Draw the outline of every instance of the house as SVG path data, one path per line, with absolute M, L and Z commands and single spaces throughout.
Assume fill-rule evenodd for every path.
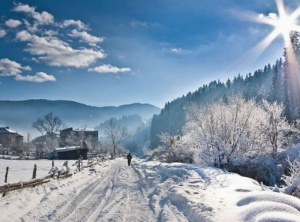
M 3 147 L 8 148 L 13 148 L 17 147 L 22 146 L 23 142 L 23 136 L 17 133 L 17 131 L 12 130 L 7 126 L 5 127 L 0 127 L 0 145 L 1 143 Z
M 87 153 L 88 149 L 87 147 L 77 146 L 71 146 L 69 147 L 55 148 L 53 152 L 52 153 L 54 159 L 69 160 L 75 160 L 80 158 L 87 159 Z
M 32 140 L 32 143 L 37 147 L 44 147 L 48 145 L 51 146 L 51 143 L 57 144 L 55 143 L 58 142 L 60 138 L 58 134 L 55 133 L 51 134 L 47 133 L 47 134 L 40 136 L 39 136 Z
M 82 146 L 84 142 L 85 143 L 87 144 L 88 142 L 93 148 L 98 142 L 98 130 L 93 128 L 75 128 L 69 127 L 71 128 L 67 128 L 60 131 L 60 145 L 63 146 Z

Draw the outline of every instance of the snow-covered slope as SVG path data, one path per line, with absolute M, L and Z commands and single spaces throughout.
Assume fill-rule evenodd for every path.
M 87 168 L 83 171 L 75 174 L 70 178 L 58 181 L 54 180 L 47 184 L 33 188 L 12 192 L 0 199 L 0 221 L 139 221 L 245 221 L 300 221 L 300 200 L 294 197 L 268 191 L 264 191 L 256 181 L 234 174 L 224 172 L 218 169 L 196 165 L 174 163 L 168 164 L 150 161 L 148 163 L 134 157 L 132 166 L 128 168 L 126 159 L 119 158 L 104 162 L 91 169 Z

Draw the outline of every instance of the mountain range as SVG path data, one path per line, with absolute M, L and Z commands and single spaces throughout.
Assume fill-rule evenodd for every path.
M 24 136 L 28 133 L 35 135 L 39 134 L 32 126 L 33 122 L 50 112 L 57 116 L 69 127 L 95 127 L 112 117 L 119 118 L 127 115 L 138 114 L 144 119 L 150 119 L 154 114 L 158 114 L 161 110 L 159 108 L 149 104 L 144 104 L 136 103 L 124 105 L 116 107 L 112 106 L 101 107 L 91 106 L 72 101 L 57 100 L 31 99 L 32 100 L 16 101 L 8 101 L 4 100 L 0 101 L 0 125 L 4 126 L 8 126 L 14 130 L 18 131 L 22 135 Z

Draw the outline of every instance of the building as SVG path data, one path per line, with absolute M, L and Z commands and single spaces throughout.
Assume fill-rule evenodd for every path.
M 70 147 L 57 148 L 53 150 L 52 155 L 54 159 L 69 160 L 73 160 L 81 158 L 85 160 L 87 159 L 87 153 L 88 149 L 87 147 L 74 146 Z
M 4 148 L 13 148 L 22 146 L 23 142 L 23 136 L 17 133 L 17 131 L 12 130 L 7 126 L 5 127 L 0 127 L 0 145 L 1 143 Z
M 72 127 L 68 128 L 67 128 L 60 131 L 60 146 L 64 147 L 67 146 L 81 146 L 85 143 L 87 145 L 94 147 L 98 144 L 98 130 L 93 128 L 74 128 L 74 130 Z

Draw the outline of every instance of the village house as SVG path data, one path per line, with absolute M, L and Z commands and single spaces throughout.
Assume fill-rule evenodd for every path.
M 7 126 L 5 127 L 0 127 L 0 144 L 1 144 L 3 148 L 12 148 L 19 147 L 23 145 L 23 136 L 17 133 L 17 131 L 12 130 Z
M 94 128 L 74 128 L 74 130 L 72 127 L 68 128 L 67 128 L 60 131 L 60 144 L 62 147 L 69 146 L 82 146 L 83 144 L 84 143 L 93 147 L 98 143 L 98 130 Z

